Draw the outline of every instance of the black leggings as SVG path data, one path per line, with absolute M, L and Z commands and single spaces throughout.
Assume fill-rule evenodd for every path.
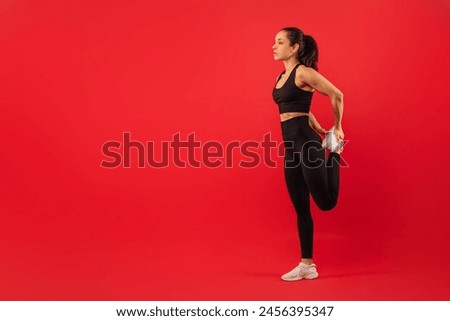
M 306 116 L 298 116 L 281 122 L 282 133 L 285 147 L 284 172 L 286 183 L 290 198 L 297 214 L 297 223 L 299 235 L 302 258 L 312 258 L 313 254 L 313 235 L 314 227 L 310 209 L 310 194 L 319 208 L 325 211 L 333 209 L 337 203 L 339 188 L 339 169 L 340 155 L 331 151 L 325 163 L 325 151 L 322 147 L 322 138 L 309 125 L 308 121 L 310 117 Z

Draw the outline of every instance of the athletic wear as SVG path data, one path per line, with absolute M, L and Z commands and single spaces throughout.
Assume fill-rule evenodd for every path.
M 313 254 L 313 221 L 310 209 L 310 195 L 321 210 L 325 211 L 333 209 L 337 203 L 339 188 L 339 169 L 340 155 L 334 152 L 330 152 L 327 161 L 325 158 L 325 151 L 322 147 L 321 137 L 309 125 L 309 116 L 301 115 L 281 122 L 281 129 L 285 147 L 284 164 L 284 174 L 289 195 L 295 209 L 297 216 L 297 224 L 300 242 L 302 258 L 312 258 Z
M 297 281 L 303 279 L 313 279 L 317 278 L 319 274 L 318 273 L 315 264 L 308 265 L 303 263 L 300 263 L 299 265 L 289 272 L 283 275 L 282 276 L 281 278 L 286 281 Z
M 297 222 L 302 258 L 313 258 L 313 235 L 314 227 L 310 207 L 310 194 L 320 209 L 325 211 L 333 209 L 337 203 L 339 188 L 339 170 L 340 154 L 330 151 L 328 159 L 325 159 L 325 150 L 322 146 L 322 139 L 318 134 L 309 124 L 309 115 L 300 115 L 281 122 L 281 129 L 285 147 L 284 172 L 287 189 L 297 215 Z M 274 87 L 273 92 L 273 99 L 278 105 L 280 113 L 289 112 L 309 112 L 313 93 L 300 89 L 295 83 L 295 73 L 300 64 L 299 62 L 291 72 L 284 85 L 278 89 Z
M 304 112 L 309 113 L 313 92 L 306 91 L 299 88 L 295 83 L 295 75 L 297 68 L 301 65 L 298 63 L 293 69 L 290 74 L 288 78 L 282 87 L 277 89 L 276 86 L 280 78 L 286 71 L 286 70 L 279 76 L 276 83 L 272 93 L 273 98 L 275 102 L 279 107 L 279 113 L 294 112 Z

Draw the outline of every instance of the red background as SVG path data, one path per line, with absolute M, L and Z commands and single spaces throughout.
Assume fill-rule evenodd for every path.
M 449 190 L 448 149 L 449 1 L 159 1 L 4 1 L 0 1 L 0 123 L 2 132 L 0 218 L 0 300 L 449 300 Z M 281 142 L 278 110 L 270 95 L 277 75 L 285 69 L 282 63 L 273 61 L 271 46 L 279 29 L 293 24 L 314 37 L 319 45 L 319 71 L 344 93 L 343 129 L 349 142 L 343 155 L 350 167 L 342 169 L 339 205 L 331 212 L 322 212 L 313 204 L 315 224 L 315 260 L 321 275 L 316 281 L 283 282 L 279 276 L 297 265 L 300 257 L 295 214 L 284 183 L 281 157 L 276 158 L 277 167 L 234 168 L 137 168 L 136 150 L 132 168 L 101 169 L 101 145 L 110 140 L 120 141 L 123 132 L 130 132 L 133 140 L 162 142 L 179 131 L 182 139 L 193 131 L 198 141 L 259 141 L 270 131 L 274 140 Z M 329 98 L 316 92 L 311 109 L 325 129 L 334 123 Z

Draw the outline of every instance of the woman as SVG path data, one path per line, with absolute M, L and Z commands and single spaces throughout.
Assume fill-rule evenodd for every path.
M 295 27 L 288 27 L 280 30 L 275 37 L 275 43 L 272 48 L 275 61 L 283 61 L 286 70 L 277 78 L 273 93 L 273 99 L 278 104 L 280 115 L 282 132 L 285 148 L 284 173 L 288 192 L 297 214 L 297 222 L 301 251 L 301 262 L 293 270 L 281 276 L 284 281 L 295 281 L 303 279 L 314 279 L 318 277 L 317 267 L 313 262 L 313 232 L 314 228 L 310 208 L 310 194 L 319 208 L 325 211 L 333 209 L 337 203 L 339 187 L 339 168 L 340 154 L 343 150 L 343 144 L 344 134 L 342 129 L 343 99 L 343 93 L 317 71 L 318 49 L 315 40 L 310 36 L 305 35 L 301 30 Z M 334 125 L 329 132 L 322 129 L 310 110 L 312 97 L 315 90 L 330 97 L 334 115 Z M 325 163 L 325 148 L 329 149 L 329 156 Z M 324 141 L 317 133 L 326 135 Z

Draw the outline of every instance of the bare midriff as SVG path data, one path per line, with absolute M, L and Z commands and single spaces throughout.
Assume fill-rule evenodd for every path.
M 288 113 L 284 113 L 280 114 L 281 123 L 282 122 L 292 118 L 300 116 L 305 116 L 303 115 L 309 116 L 309 113 L 303 112 L 286 112 Z

